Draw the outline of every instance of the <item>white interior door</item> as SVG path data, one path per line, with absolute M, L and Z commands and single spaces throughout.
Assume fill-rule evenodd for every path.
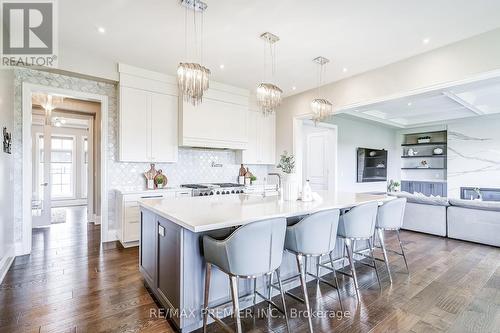
M 328 148 L 328 143 L 330 134 L 328 130 L 318 132 L 306 133 L 305 142 L 305 168 L 304 172 L 305 180 L 309 180 L 311 187 L 313 191 L 322 190 L 329 190 L 330 158 Z
M 33 168 L 38 168 L 37 176 L 33 183 L 32 210 L 32 223 L 33 227 L 49 226 L 51 222 L 51 176 L 50 172 L 51 168 L 51 142 L 52 132 L 51 125 L 45 124 L 43 137 L 36 137 L 36 142 L 32 149 L 36 149 L 36 154 L 37 158 L 32 160 Z

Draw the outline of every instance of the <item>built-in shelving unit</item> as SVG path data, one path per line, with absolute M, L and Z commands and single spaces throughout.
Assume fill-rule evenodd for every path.
M 401 161 L 401 189 L 410 193 L 419 192 L 428 195 L 434 195 L 447 196 L 447 186 L 446 182 L 447 176 L 447 131 L 433 131 L 427 132 L 412 133 L 403 135 Z

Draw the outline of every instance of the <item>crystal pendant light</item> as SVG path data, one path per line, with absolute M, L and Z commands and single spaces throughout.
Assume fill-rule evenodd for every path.
M 327 99 L 323 98 L 319 98 L 321 95 L 321 87 L 323 83 L 324 67 L 329 61 L 328 59 L 320 56 L 312 60 L 319 65 L 318 81 L 318 98 L 314 99 L 311 103 L 312 117 L 315 124 L 324 120 L 333 114 L 333 106 L 331 102 Z
M 177 71 L 177 77 L 178 87 L 185 101 L 189 102 L 196 106 L 202 102 L 203 94 L 209 87 L 210 70 L 201 64 L 194 63 L 183 62 L 179 64 Z M 196 13 L 201 11 L 201 37 L 200 58 L 202 61 L 203 51 L 203 14 L 207 7 L 206 3 L 198 0 L 182 0 L 181 4 L 186 7 L 185 47 L 187 56 L 187 10 L 189 9 L 193 11 L 193 18 L 195 41 L 195 49 L 197 49 L 196 40 L 196 35 L 197 31 L 196 24 Z
M 265 115 L 268 115 L 274 113 L 276 108 L 280 105 L 283 91 L 276 85 L 268 82 L 264 82 L 259 84 L 256 91 L 257 103 L 260 108 Z M 276 69 L 276 47 L 275 43 L 279 41 L 279 37 L 269 32 L 264 32 L 260 37 L 264 40 L 266 44 L 269 48 L 271 61 L 271 77 L 274 77 Z M 266 53 L 264 56 L 264 71 L 266 75 Z M 266 52 L 267 48 L 266 46 L 265 50 Z
M 52 111 L 62 104 L 64 101 L 64 97 L 39 93 L 32 94 L 32 103 L 40 105 L 45 111 L 46 123 L 48 125 L 52 123 Z

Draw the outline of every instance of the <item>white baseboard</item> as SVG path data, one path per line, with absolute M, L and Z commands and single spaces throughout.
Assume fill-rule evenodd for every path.
M 0 282 L 1 284 L 12 263 L 15 258 L 14 253 L 14 248 L 12 245 L 7 251 L 3 258 L 0 259 Z

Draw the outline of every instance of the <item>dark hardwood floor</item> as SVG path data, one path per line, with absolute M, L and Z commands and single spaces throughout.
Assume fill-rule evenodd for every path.
M 0 287 L 0 332 L 174 332 L 168 322 L 149 314 L 158 308 L 145 288 L 138 268 L 138 248 L 125 249 L 115 242 L 100 247 L 100 227 L 85 223 L 84 209 L 72 209 L 67 212 L 67 222 L 56 224 L 47 229 L 35 230 L 33 236 L 33 251 L 31 255 L 16 258 Z M 411 274 L 406 274 L 403 260 L 397 256 L 390 255 L 394 281 L 391 285 L 382 263 L 378 264 L 383 286 L 380 292 L 373 271 L 360 267 L 361 302 L 357 307 L 351 281 L 340 277 L 342 299 L 347 315 L 341 318 L 313 318 L 315 332 L 500 332 L 500 249 L 491 247 L 404 231 L 402 236 L 407 252 Z M 308 289 L 314 311 L 340 311 L 336 291 L 310 281 Z M 243 320 L 245 332 L 286 332 L 284 319 L 262 317 L 254 319 L 249 317 Z M 291 332 L 308 332 L 305 318 L 292 318 L 290 322 Z M 288 307 L 303 310 L 303 306 L 286 297 Z M 218 326 L 211 325 L 210 332 L 222 332 Z M 396 248 L 395 238 L 389 237 L 389 245 Z

